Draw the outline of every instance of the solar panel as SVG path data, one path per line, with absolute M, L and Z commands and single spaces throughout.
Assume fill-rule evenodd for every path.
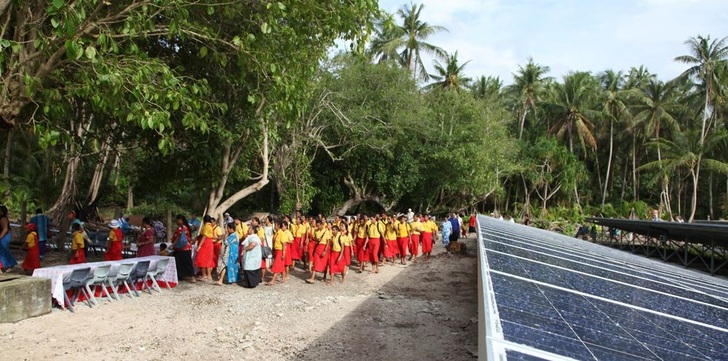
M 480 216 L 478 220 L 480 229 L 480 266 L 485 317 L 486 346 L 489 360 L 713 360 L 728 359 L 728 281 L 701 273 L 551 232 Z

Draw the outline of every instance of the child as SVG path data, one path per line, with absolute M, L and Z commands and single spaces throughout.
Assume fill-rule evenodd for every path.
M 84 247 L 84 233 L 80 223 L 74 223 L 72 226 L 73 235 L 72 233 L 71 254 L 70 264 L 77 264 L 86 262 Z
M 163 243 L 160 243 L 159 251 L 159 255 L 164 256 L 171 256 L 173 252 L 173 251 L 168 249 L 168 247 L 166 243 L 162 242 Z
M 29 232 L 26 237 L 25 244 L 27 246 L 28 252 L 25 259 L 22 264 L 22 267 L 27 273 L 32 274 L 35 269 L 40 267 L 40 258 L 39 237 L 37 231 L 37 225 L 33 223 L 28 223 L 25 227 Z

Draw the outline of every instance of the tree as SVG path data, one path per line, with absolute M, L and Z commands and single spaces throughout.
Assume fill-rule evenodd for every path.
M 374 61 L 379 62 L 393 61 L 405 67 L 404 60 L 400 57 L 399 51 L 405 44 L 403 28 L 397 25 L 393 15 L 385 12 L 377 19 L 374 30 L 374 34 L 369 45 L 369 55 Z
M 629 109 L 626 103 L 627 94 L 623 89 L 625 78 L 623 72 L 619 71 L 607 70 L 599 77 L 605 94 L 602 103 L 602 115 L 607 118 L 609 125 L 609 154 L 602 195 L 601 206 L 604 209 L 611 172 L 614 146 L 614 124 L 619 123 L 624 119 L 631 116 Z
M 457 91 L 468 86 L 471 80 L 471 79 L 465 76 L 463 71 L 465 67 L 470 61 L 460 64 L 458 58 L 458 53 L 456 50 L 455 54 L 447 55 L 447 60 L 445 65 L 436 60 L 434 62 L 436 74 L 430 74 L 430 77 L 436 81 L 428 85 L 424 89 L 437 89 L 437 88 Z
M 401 18 L 402 22 L 399 26 L 404 37 L 404 48 L 400 52 L 400 57 L 405 67 L 416 77 L 426 81 L 430 78 L 426 70 L 422 58 L 422 53 L 432 54 L 438 57 L 446 58 L 446 54 L 444 50 L 425 41 L 428 38 L 440 31 L 448 31 L 444 27 L 436 25 L 432 25 L 422 20 L 420 16 L 424 5 L 411 3 L 409 6 L 405 6 L 397 11 L 397 15 Z
M 501 96 L 503 85 L 503 81 L 499 77 L 485 76 L 480 76 L 474 81 L 469 86 L 470 90 L 476 98 L 483 99 L 491 99 L 498 100 Z
M 634 108 L 637 113 L 635 116 L 636 123 L 642 127 L 646 135 L 652 135 L 654 140 L 659 140 L 661 137 L 661 131 L 664 126 L 669 130 L 679 130 L 679 124 L 673 114 L 678 110 L 679 106 L 676 90 L 676 84 L 672 82 L 666 83 L 651 78 L 641 90 L 637 97 L 637 103 Z M 668 174 L 663 174 L 661 181 L 662 191 L 660 197 L 660 206 L 664 204 L 669 214 L 672 215 L 670 200 L 669 181 Z M 661 164 L 662 157 L 660 143 L 656 141 L 655 146 L 657 153 L 658 164 Z
M 544 66 L 534 62 L 530 56 L 525 67 L 519 66 L 518 74 L 514 74 L 514 83 L 507 88 L 521 104 L 519 111 L 519 139 L 521 139 L 525 122 L 529 109 L 534 110 L 536 103 L 544 89 L 544 85 L 547 80 L 552 78 L 543 76 L 551 70 L 548 66 Z
M 574 138 L 577 137 L 584 152 L 588 149 L 594 151 L 597 145 L 593 132 L 594 124 L 593 119 L 599 114 L 594 109 L 599 93 L 598 83 L 591 73 L 585 72 L 578 72 L 565 75 L 563 84 L 555 83 L 547 106 L 555 120 L 554 126 L 549 130 L 549 134 L 555 135 L 559 138 L 567 137 L 570 152 L 574 152 Z
M 694 77 L 698 79 L 702 82 L 704 95 L 704 102 L 701 135 L 701 144 L 704 140 L 712 125 L 713 106 L 713 99 L 716 95 L 718 80 L 718 69 L 728 61 L 728 37 L 711 41 L 710 36 L 705 37 L 697 36 L 696 38 L 692 37 L 685 42 L 689 49 L 691 54 L 676 57 L 675 60 L 679 62 L 692 65 L 680 75 L 683 77 Z
M 728 175 L 728 163 L 717 159 L 710 159 L 705 156 L 728 138 L 728 134 L 723 130 L 716 130 L 703 139 L 702 132 L 695 130 L 673 131 L 673 140 L 662 138 L 650 142 L 651 147 L 659 145 L 663 150 L 664 158 L 660 161 L 653 161 L 643 165 L 639 170 L 657 170 L 662 173 L 671 174 L 681 169 L 687 170 L 692 180 L 692 195 L 690 216 L 688 222 L 692 222 L 695 218 L 701 168 Z

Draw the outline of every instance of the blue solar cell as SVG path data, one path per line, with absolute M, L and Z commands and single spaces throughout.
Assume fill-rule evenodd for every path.
M 728 295 L 728 283 L 670 266 L 601 246 L 528 228 L 491 220 L 481 221 L 481 233 L 490 270 L 489 274 L 505 340 L 577 359 L 618 360 L 696 360 L 725 359 L 728 349 L 728 300 L 716 298 Z M 508 359 L 526 360 L 528 355 L 508 350 Z M 718 330 L 704 325 L 715 325 Z M 680 319 L 696 321 L 691 323 Z
M 530 355 L 520 352 L 512 350 L 507 350 L 506 353 L 508 361 L 546 361 L 546 359 L 541 358 Z

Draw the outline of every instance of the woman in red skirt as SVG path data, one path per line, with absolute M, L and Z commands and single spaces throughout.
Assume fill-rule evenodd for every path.
M 120 228 L 120 222 L 117 220 L 112 220 L 109 225 L 110 229 L 108 237 L 107 246 L 107 251 L 105 254 L 105 261 L 122 260 L 123 243 L 123 233 Z
M 276 285 L 277 275 L 281 275 L 281 283 L 285 282 L 285 263 L 287 250 L 286 247 L 287 239 L 290 235 L 290 232 L 287 232 L 288 224 L 285 222 L 275 222 L 276 233 L 274 234 L 273 243 L 273 263 L 270 271 L 273 273 L 271 280 L 265 285 Z
M 284 255 L 284 263 L 285 267 L 283 277 L 283 281 L 287 280 L 289 276 L 290 269 L 293 264 L 292 251 L 294 240 L 295 240 L 293 235 L 289 228 L 290 222 L 290 217 L 284 216 L 282 223 L 286 223 L 281 225 L 281 228 L 285 234 L 284 238 L 284 246 L 285 250 Z
M 342 236 L 341 238 L 341 242 L 343 249 L 343 256 L 345 267 L 344 271 L 345 275 L 348 271 L 348 267 L 351 265 L 351 261 L 354 256 L 354 253 L 352 243 L 352 239 L 351 235 L 348 231 L 347 227 L 343 227 L 340 231 Z
M 316 230 L 314 233 L 314 237 L 309 243 L 315 242 L 315 250 L 313 254 L 312 261 L 313 265 L 312 266 L 311 277 L 305 281 L 311 284 L 315 283 L 316 272 L 324 274 L 324 281 L 326 281 L 326 270 L 329 263 L 328 253 L 331 239 L 331 232 L 325 228 L 324 220 L 317 220 L 316 226 Z
M 412 240 L 411 241 L 410 225 L 406 221 L 406 217 L 402 214 L 395 225 L 397 236 L 397 243 L 401 265 L 406 265 L 405 258 L 407 255 L 407 251 L 408 247 Z
M 212 275 L 212 268 L 215 266 L 216 262 L 213 257 L 213 246 L 214 234 L 212 222 L 212 218 L 208 215 L 203 217 L 204 223 L 201 229 L 197 244 L 197 251 L 194 264 L 201 270 L 201 280 L 205 280 L 211 283 L 213 282 Z
M 419 215 L 417 215 L 414 220 L 410 225 L 411 229 L 411 241 L 409 245 L 410 257 L 413 263 L 416 262 L 416 259 L 419 253 L 420 241 L 421 234 L 423 226 Z
M 27 254 L 22 264 L 22 269 L 31 274 L 36 268 L 40 268 L 40 256 L 39 239 L 37 231 L 37 225 L 34 223 L 27 223 L 25 227 L 29 232 L 26 237 L 25 245 L 28 250 Z
M 83 230 L 80 223 L 72 223 L 72 242 L 71 246 L 72 254 L 69 264 L 73 264 L 86 263 L 84 244 Z
M 433 246 L 434 238 L 438 231 L 438 227 L 436 223 L 426 214 L 422 236 L 422 252 L 425 259 L 429 259 L 432 251 Z
M 307 246 L 306 248 L 308 260 L 308 270 L 311 271 L 313 270 L 314 262 L 314 255 L 317 244 L 317 240 L 313 238 L 315 238 L 315 231 L 314 227 L 316 227 L 316 222 L 313 217 L 309 217 L 307 239 L 307 243 L 306 241 Z
M 294 218 L 291 227 L 291 232 L 294 236 L 294 240 L 291 249 L 291 258 L 293 262 L 301 261 L 303 252 L 302 247 L 302 235 L 299 235 L 299 231 L 303 229 L 302 223 L 300 218 Z
M 344 250 L 342 244 L 342 235 L 339 226 L 334 225 L 331 230 L 332 234 L 331 243 L 331 250 L 329 260 L 329 268 L 330 280 L 326 283 L 329 284 L 333 282 L 336 274 L 341 274 L 341 283 L 343 283 L 345 279 L 345 271 L 346 267 L 344 255 Z
M 356 237 L 355 251 L 358 264 L 358 272 L 361 273 L 364 269 L 365 263 L 369 261 L 369 256 L 365 248 L 368 227 L 370 224 L 368 216 L 364 215 L 359 218 Z
M 394 219 L 387 217 L 385 220 L 385 231 L 383 237 L 385 246 L 383 250 L 383 257 L 394 265 L 394 261 L 399 252 L 397 241 L 397 236 L 396 232 L 394 228 Z

